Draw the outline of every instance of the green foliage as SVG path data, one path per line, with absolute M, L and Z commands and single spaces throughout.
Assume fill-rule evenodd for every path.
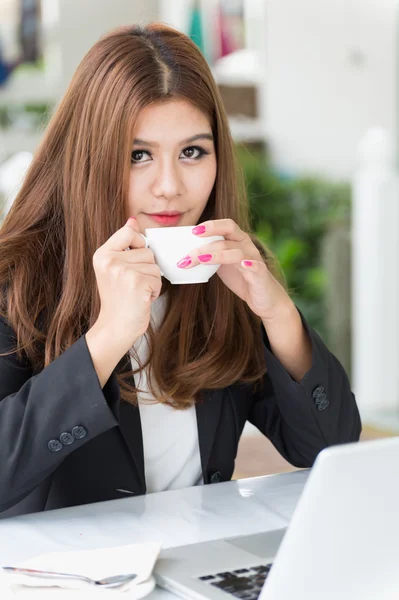
M 25 104 L 21 104 L 7 105 L 0 105 L 0 129 L 6 130 L 18 126 L 18 122 L 23 122 L 25 127 L 34 131 L 38 129 L 44 129 L 50 119 L 53 106 L 43 103 Z
M 326 276 L 321 259 L 321 250 L 324 237 L 329 227 L 343 220 L 348 223 L 350 215 L 350 186 L 346 183 L 333 183 L 317 177 L 304 177 L 289 179 L 278 176 L 271 167 L 267 158 L 264 154 L 250 152 L 242 148 L 238 148 L 238 159 L 244 171 L 250 207 L 251 227 L 258 236 L 275 254 L 284 273 L 291 296 L 312 326 L 328 341 L 328 334 L 325 323 L 325 298 Z

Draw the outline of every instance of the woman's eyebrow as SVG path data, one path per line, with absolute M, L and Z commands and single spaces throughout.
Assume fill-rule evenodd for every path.
M 206 139 L 212 141 L 214 140 L 212 133 L 201 133 L 193 136 L 180 142 L 181 145 L 187 144 L 202 139 Z M 147 141 L 137 138 L 135 138 L 133 142 L 134 145 L 142 145 L 152 147 L 158 146 L 159 144 L 155 142 L 151 142 Z

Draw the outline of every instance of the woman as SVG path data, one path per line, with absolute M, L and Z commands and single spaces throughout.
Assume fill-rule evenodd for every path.
M 35 157 L 22 188 L 0 231 L 1 334 L 0 383 L 0 509 L 6 515 L 61 507 L 231 479 L 238 442 L 246 420 L 256 425 L 292 465 L 310 467 L 321 449 L 329 445 L 358 439 L 361 427 L 358 411 L 344 370 L 302 318 L 274 274 L 272 263 L 248 234 L 246 207 L 234 165 L 233 146 L 220 97 L 204 58 L 185 35 L 159 24 L 146 27 L 123 27 L 103 37 L 83 59 Z M 146 248 L 141 234 L 147 226 L 191 225 L 204 242 L 199 250 L 181 257 L 180 268 L 193 268 L 202 261 L 222 264 L 207 284 L 173 286 L 163 281 L 151 250 Z M 207 235 L 222 234 L 226 241 L 207 245 Z

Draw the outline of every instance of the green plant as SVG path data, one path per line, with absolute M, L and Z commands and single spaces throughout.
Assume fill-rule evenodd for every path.
M 350 214 L 350 186 L 346 183 L 334 183 L 317 177 L 281 178 L 271 167 L 267 155 L 259 153 L 253 153 L 244 148 L 237 148 L 239 162 L 244 171 L 250 206 L 251 226 L 258 236 L 275 254 L 284 273 L 291 296 L 310 324 L 328 341 L 325 313 L 325 297 L 326 275 L 321 260 L 321 245 L 328 228 L 339 221 L 349 222 Z
M 11 129 L 21 119 L 28 118 L 32 129 L 34 130 L 38 129 L 43 130 L 49 122 L 53 108 L 51 105 L 43 103 L 26 104 L 22 104 L 4 105 L 0 105 L 0 129 Z

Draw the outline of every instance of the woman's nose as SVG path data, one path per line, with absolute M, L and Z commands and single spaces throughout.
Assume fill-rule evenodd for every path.
M 170 199 L 183 193 L 183 187 L 184 187 L 181 175 L 177 166 L 165 163 L 160 166 L 155 179 L 153 187 L 153 192 L 156 197 L 163 197 Z

